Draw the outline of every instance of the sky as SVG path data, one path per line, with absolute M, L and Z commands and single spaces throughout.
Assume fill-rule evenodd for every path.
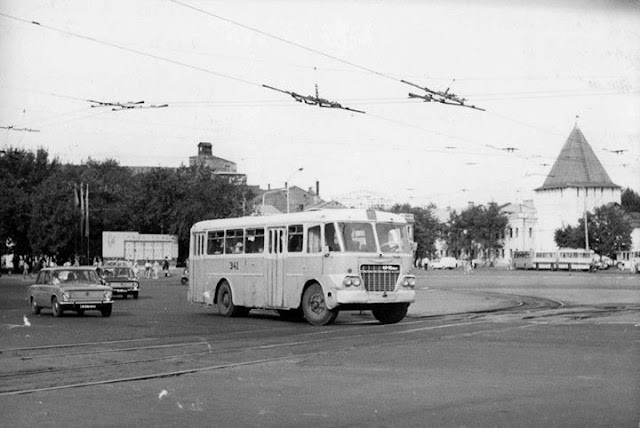
M 468 203 L 513 202 L 534 198 L 576 122 L 615 184 L 640 192 L 640 2 L 607 0 L 565 1 L 371 1 L 47 0 L 0 0 L 0 125 L 40 132 L 0 129 L 0 147 L 44 148 L 64 162 L 113 159 L 128 166 L 179 166 L 196 154 L 198 142 L 212 142 L 214 155 L 237 163 L 238 172 L 247 174 L 248 184 L 279 189 L 286 182 L 307 189 L 319 182 L 322 199 L 383 201 L 461 207 Z M 440 91 L 449 90 L 486 111 L 409 99 L 408 93 L 426 93 L 401 81 Z M 304 95 L 313 95 L 317 84 L 320 96 L 366 113 L 299 104 L 289 95 L 264 88 L 263 84 Z M 135 101 L 168 107 L 114 111 L 107 107 L 93 107 L 89 100 L 120 103 Z

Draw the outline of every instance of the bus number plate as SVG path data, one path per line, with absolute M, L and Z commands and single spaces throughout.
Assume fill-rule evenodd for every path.
M 239 262 L 230 262 L 230 270 L 238 270 L 239 268 Z

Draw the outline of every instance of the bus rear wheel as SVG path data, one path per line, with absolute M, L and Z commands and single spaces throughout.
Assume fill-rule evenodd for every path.
M 314 283 L 305 290 L 302 300 L 302 309 L 305 319 L 311 324 L 317 326 L 329 325 L 334 322 L 338 314 L 338 310 L 331 310 L 327 308 L 322 288 L 320 284 Z
M 248 309 L 243 307 L 234 305 L 232 298 L 232 294 L 231 289 L 229 285 L 225 280 L 220 285 L 217 295 L 217 307 L 221 315 L 227 317 L 235 317 L 245 315 L 250 311 Z
M 373 315 L 380 323 L 385 324 L 392 324 L 400 322 L 406 315 L 408 310 L 409 304 L 407 303 L 391 303 L 389 304 L 382 304 L 375 306 L 372 310 Z

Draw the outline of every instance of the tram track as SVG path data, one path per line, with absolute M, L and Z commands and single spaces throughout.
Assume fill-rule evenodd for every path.
M 370 322 L 368 318 L 327 328 L 320 329 L 293 323 L 286 327 L 249 329 L 237 332 L 229 331 L 212 333 L 208 335 L 181 336 L 181 340 L 175 340 L 175 335 L 97 342 L 0 349 L 0 396 L 22 394 L 70 388 L 77 388 L 114 383 L 131 382 L 257 364 L 304 358 L 354 348 L 392 346 L 405 343 L 408 336 L 420 341 L 494 333 L 535 326 L 528 319 L 534 314 L 567 307 L 564 302 L 536 297 L 486 293 L 514 299 L 515 305 L 495 309 L 419 318 L 409 317 L 399 324 L 385 325 Z M 518 315 L 520 322 L 507 328 L 487 318 L 482 318 L 488 315 Z M 621 308 L 616 306 L 608 309 L 617 310 Z M 377 335 L 381 340 L 371 339 Z

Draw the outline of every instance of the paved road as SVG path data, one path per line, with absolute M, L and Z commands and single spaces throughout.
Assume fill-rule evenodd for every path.
M 368 313 L 342 313 L 334 326 L 318 328 L 302 323 L 284 322 L 268 311 L 255 311 L 247 318 L 230 319 L 219 317 L 212 309 L 186 303 L 186 289 L 174 278 L 144 282 L 140 300 L 118 300 L 111 318 L 90 315 L 53 318 L 48 311 L 31 317 L 25 297 L 26 284 L 18 277 L 0 279 L 0 426 L 23 426 L 39 424 L 133 426 L 298 426 L 304 424 L 322 426 L 636 426 L 640 420 L 640 367 L 638 355 L 638 330 L 640 326 L 640 276 L 611 273 L 586 274 L 486 271 L 466 276 L 459 272 L 420 272 L 417 301 L 402 324 L 379 326 Z M 27 394 L 11 395 L 14 390 L 38 390 Z

